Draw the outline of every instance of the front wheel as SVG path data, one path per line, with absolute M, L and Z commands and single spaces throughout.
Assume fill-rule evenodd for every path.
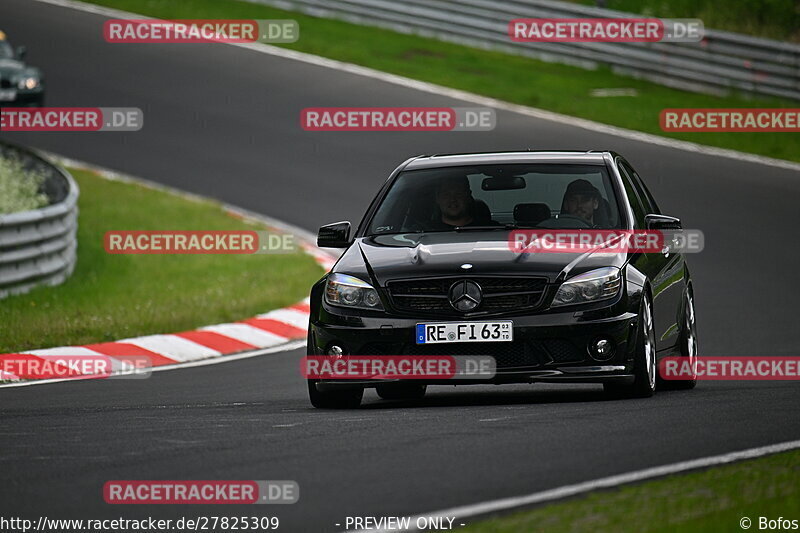
M 656 387 L 657 364 L 654 323 L 651 304 L 647 295 L 643 295 L 638 321 L 639 325 L 637 329 L 634 362 L 634 381 L 630 384 L 605 383 L 604 388 L 605 392 L 614 396 L 646 398 L 654 395 Z
M 341 390 L 325 391 L 318 391 L 316 385 L 316 380 L 308 380 L 308 389 L 310 402 L 315 408 L 330 409 L 352 409 L 356 408 L 360 405 L 363 395 L 363 387 L 349 388 Z
M 698 355 L 697 330 L 693 294 L 691 286 L 689 286 L 684 297 L 683 307 L 681 315 L 681 327 L 679 336 L 680 354 L 688 363 L 692 373 L 690 379 L 680 380 L 665 380 L 659 385 L 664 385 L 665 388 L 676 390 L 687 390 L 692 389 L 696 386 L 697 380 L 697 360 Z

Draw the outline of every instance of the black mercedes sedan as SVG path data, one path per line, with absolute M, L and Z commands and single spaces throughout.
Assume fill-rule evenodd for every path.
M 512 245 L 512 233 L 522 230 L 566 230 L 575 233 L 611 230 L 634 232 L 680 229 L 680 220 L 663 214 L 640 176 L 624 158 L 613 152 L 525 152 L 513 152 L 420 156 L 409 159 L 395 169 L 368 208 L 355 232 L 348 221 L 320 227 L 318 246 L 346 249 L 330 272 L 312 287 L 308 355 L 335 359 L 350 356 L 492 356 L 497 366 L 491 378 L 457 382 L 498 384 L 544 382 L 601 383 L 610 395 L 629 397 L 650 397 L 658 387 L 694 388 L 696 378 L 664 381 L 658 374 L 658 361 L 667 356 L 684 357 L 695 369 L 697 342 L 692 282 L 684 256 L 667 245 L 657 252 L 600 245 L 578 250 L 521 252 Z M 455 382 L 394 379 L 307 379 L 311 404 L 323 408 L 358 407 L 366 387 L 374 387 L 383 399 L 422 398 L 428 385 Z
M 25 63 L 26 48 L 21 46 L 14 49 L 8 41 L 4 32 L 0 30 L 0 106 L 34 106 L 41 107 L 44 102 L 44 80 L 42 72 L 38 69 Z

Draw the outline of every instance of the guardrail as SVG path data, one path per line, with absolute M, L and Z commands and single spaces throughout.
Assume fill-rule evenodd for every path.
M 704 41 L 697 43 L 660 42 L 656 43 L 513 43 L 508 35 L 508 23 L 515 18 L 635 18 L 632 14 L 553 0 L 406 0 L 399 2 L 388 0 L 248 0 L 284 9 L 304 12 L 313 16 L 335 18 L 359 24 L 383 27 L 405 33 L 412 33 L 466 45 L 500 50 L 552 62 L 558 62 L 593 69 L 600 65 L 610 65 L 615 72 L 690 91 L 724 95 L 732 90 L 800 100 L 800 45 L 706 29 Z
M 42 188 L 50 200 L 50 205 L 39 209 L 9 214 L 0 214 L 0 298 L 26 292 L 39 285 L 57 285 L 67 279 L 74 269 L 77 259 L 77 225 L 79 188 L 67 171 L 50 163 L 33 151 L 0 141 L 0 156 L 14 155 L 20 158 L 26 167 L 42 172 L 47 178 Z

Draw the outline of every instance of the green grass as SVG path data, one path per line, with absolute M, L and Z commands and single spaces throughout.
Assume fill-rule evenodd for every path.
M 82 191 L 79 200 L 78 261 L 74 274 L 61 286 L 38 288 L 28 294 L 10 297 L 0 302 L 0 353 L 55 346 L 111 341 L 133 336 L 181 331 L 211 324 L 244 319 L 269 310 L 292 304 L 307 296 L 311 286 L 322 274 L 322 269 L 305 253 L 241 255 L 111 255 L 104 251 L 103 236 L 108 230 L 222 230 L 263 229 L 229 215 L 212 201 L 194 201 L 138 185 L 108 180 L 88 172 L 71 170 Z
M 792 0 L 605 0 L 606 8 L 662 18 L 698 18 L 703 20 L 705 27 L 741 33 L 778 40 L 800 42 L 800 4 Z M 596 0 L 572 0 L 588 5 L 597 6 Z
M 759 531 L 758 524 L 759 517 L 800 519 L 800 451 L 793 451 L 767 457 L 616 489 L 596 492 L 579 498 L 501 517 L 473 523 L 459 530 L 465 533 L 516 533 L 520 532 L 573 533 L 583 532 L 600 533 L 698 533 L 743 531 L 738 523 L 743 516 L 752 519 L 751 531 Z
M 659 112 L 664 108 L 721 107 L 798 107 L 797 102 L 766 98 L 748 98 L 741 96 L 717 97 L 680 91 L 644 81 L 616 75 L 606 67 L 593 71 L 448 43 L 436 40 L 285 11 L 237 0 L 93 0 L 94 3 L 160 18 L 211 18 L 296 19 L 300 26 L 299 42 L 281 46 L 500 99 L 659 135 L 800 162 L 800 135 L 788 133 L 664 133 L 659 126 Z M 591 97 L 589 92 L 598 88 L 635 88 L 639 96 L 601 98 Z M 595 148 L 599 147 L 534 145 L 527 137 L 521 135 L 518 147 L 547 148 Z M 397 105 L 395 101 L 384 101 L 383 106 Z M 309 108 L 320 103 L 309 99 Z

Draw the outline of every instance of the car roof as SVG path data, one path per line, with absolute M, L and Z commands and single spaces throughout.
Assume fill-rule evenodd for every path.
M 451 166 L 478 165 L 482 164 L 545 163 L 580 164 L 605 164 L 605 158 L 609 156 L 611 152 L 595 151 L 514 151 L 512 152 L 489 152 L 454 154 L 441 154 L 420 156 L 412 160 L 406 165 L 405 170 L 412 170 Z

